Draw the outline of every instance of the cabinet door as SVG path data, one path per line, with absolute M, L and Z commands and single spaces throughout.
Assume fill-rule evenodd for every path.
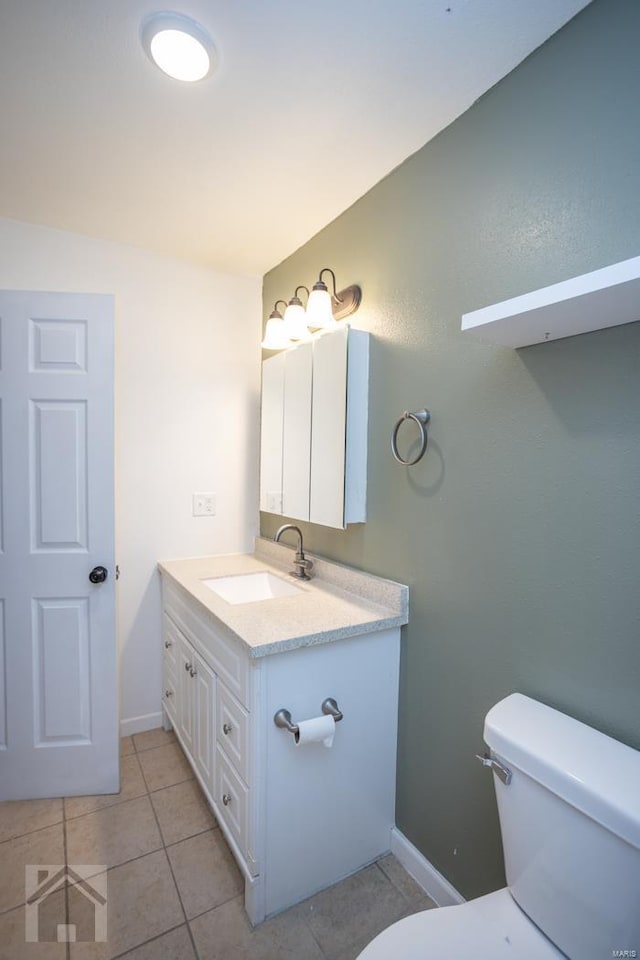
M 195 702 L 194 706 L 195 724 L 194 734 L 195 748 L 193 754 L 197 769 L 209 791 L 213 794 L 213 765 L 215 745 L 214 729 L 216 682 L 216 676 L 199 655 L 195 653 L 194 660 L 194 666 L 195 674 L 192 681 Z
M 177 684 L 178 688 L 178 704 L 177 717 L 179 729 L 184 745 L 193 757 L 194 749 L 194 679 L 191 675 L 191 671 L 194 667 L 194 651 L 186 639 L 180 634 L 179 639 Z
M 172 725 L 175 726 L 178 724 L 177 704 L 176 700 L 177 694 L 175 675 L 165 669 L 163 676 L 163 700 L 168 717 Z
M 347 357 L 348 327 L 344 326 L 317 339 L 313 344 L 313 383 L 310 506 L 310 522 L 344 528 L 345 482 L 345 453 L 347 394 Z
M 282 514 L 283 465 L 283 434 L 285 367 L 285 354 L 281 353 L 264 361 L 262 365 L 261 420 L 260 489 L 260 509 L 267 512 Z
M 283 514 L 294 519 L 309 520 L 309 499 L 311 436 L 311 408 L 313 347 L 312 343 L 304 343 L 285 353 L 285 377 L 283 443 Z

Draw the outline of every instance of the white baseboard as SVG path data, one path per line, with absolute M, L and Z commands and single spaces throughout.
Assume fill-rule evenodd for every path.
M 136 717 L 128 718 L 120 720 L 120 736 L 128 736 L 133 734 L 140 733 L 162 726 L 162 712 L 148 714 Z
M 465 899 L 453 886 L 395 826 L 391 831 L 391 851 L 407 871 L 431 899 L 439 906 L 449 906 L 464 903 Z

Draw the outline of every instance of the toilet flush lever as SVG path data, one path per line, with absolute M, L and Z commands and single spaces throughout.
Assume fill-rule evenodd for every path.
M 504 784 L 508 786 L 511 782 L 512 774 L 511 770 L 504 765 L 496 758 L 487 753 L 483 755 L 476 754 L 476 758 L 480 760 L 483 766 L 491 768 L 493 772 L 497 775 Z

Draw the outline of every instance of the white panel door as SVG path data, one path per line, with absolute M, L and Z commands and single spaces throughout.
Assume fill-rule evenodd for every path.
M 262 365 L 261 420 L 260 489 L 260 510 L 278 514 L 282 514 L 283 437 L 285 354 L 280 353 L 264 361 Z
M 16 799 L 117 791 L 119 785 L 115 600 L 113 447 L 113 300 L 111 296 L 0 291 L 0 799 Z
M 283 514 L 289 518 L 309 520 L 309 496 L 311 433 L 311 411 L 313 348 L 310 341 L 286 352 L 285 357 L 285 375 L 283 445 Z
M 313 387 L 310 501 L 310 522 L 341 528 L 344 527 L 347 394 L 347 348 L 349 328 L 344 324 L 337 330 L 323 335 L 314 342 L 313 369 Z

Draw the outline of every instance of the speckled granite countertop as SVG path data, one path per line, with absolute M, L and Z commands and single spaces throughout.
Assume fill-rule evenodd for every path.
M 287 546 L 257 537 L 254 553 L 170 560 L 159 562 L 159 569 L 195 599 L 199 605 L 223 623 L 248 650 L 250 657 L 255 658 L 315 644 L 320 644 L 402 625 L 408 622 L 408 587 L 361 571 L 306 554 L 313 562 L 312 579 L 308 581 L 291 580 L 301 591 L 296 595 L 240 604 L 229 604 L 200 581 L 205 579 L 268 571 L 287 581 L 295 551 Z

